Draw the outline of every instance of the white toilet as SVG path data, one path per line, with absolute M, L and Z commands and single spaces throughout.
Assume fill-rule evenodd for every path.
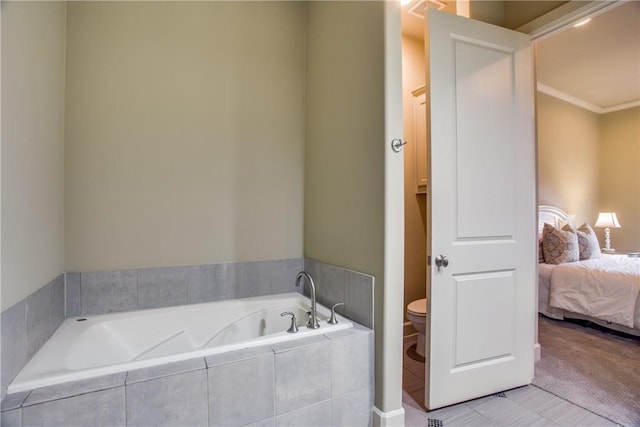
M 424 351 L 425 349 L 426 317 L 426 298 L 412 301 L 407 307 L 407 316 L 418 333 L 418 338 L 416 347 L 416 351 L 420 356 L 425 357 Z

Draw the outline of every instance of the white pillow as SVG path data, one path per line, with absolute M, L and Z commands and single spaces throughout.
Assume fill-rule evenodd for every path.
M 573 228 L 567 224 L 563 229 L 559 229 L 549 224 L 544 224 L 542 238 L 542 243 L 545 262 L 549 264 L 558 264 L 578 261 L 579 257 L 579 250 L 577 234 Z
M 579 252 L 579 259 L 582 260 L 601 258 L 601 251 L 597 237 L 593 229 L 588 223 L 585 223 L 576 229 L 576 233 L 578 238 Z

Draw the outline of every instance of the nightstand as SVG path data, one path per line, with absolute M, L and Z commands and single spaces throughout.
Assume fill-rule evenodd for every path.
M 612 252 L 602 252 L 603 254 L 614 255 L 626 255 L 630 257 L 636 258 L 640 258 L 640 251 L 628 250 L 616 250 Z

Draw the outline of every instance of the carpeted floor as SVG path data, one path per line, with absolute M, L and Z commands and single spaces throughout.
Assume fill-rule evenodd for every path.
M 640 427 L 640 338 L 625 336 L 567 321 L 558 321 L 539 316 L 539 339 L 542 349 L 542 359 L 536 364 L 533 384 L 541 388 L 619 424 L 629 427 Z

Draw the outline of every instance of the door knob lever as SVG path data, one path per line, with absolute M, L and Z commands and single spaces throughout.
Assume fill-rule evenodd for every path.
M 438 255 L 435 259 L 435 262 L 438 272 L 440 272 L 442 268 L 447 268 L 449 264 L 449 261 L 446 256 L 442 255 Z

